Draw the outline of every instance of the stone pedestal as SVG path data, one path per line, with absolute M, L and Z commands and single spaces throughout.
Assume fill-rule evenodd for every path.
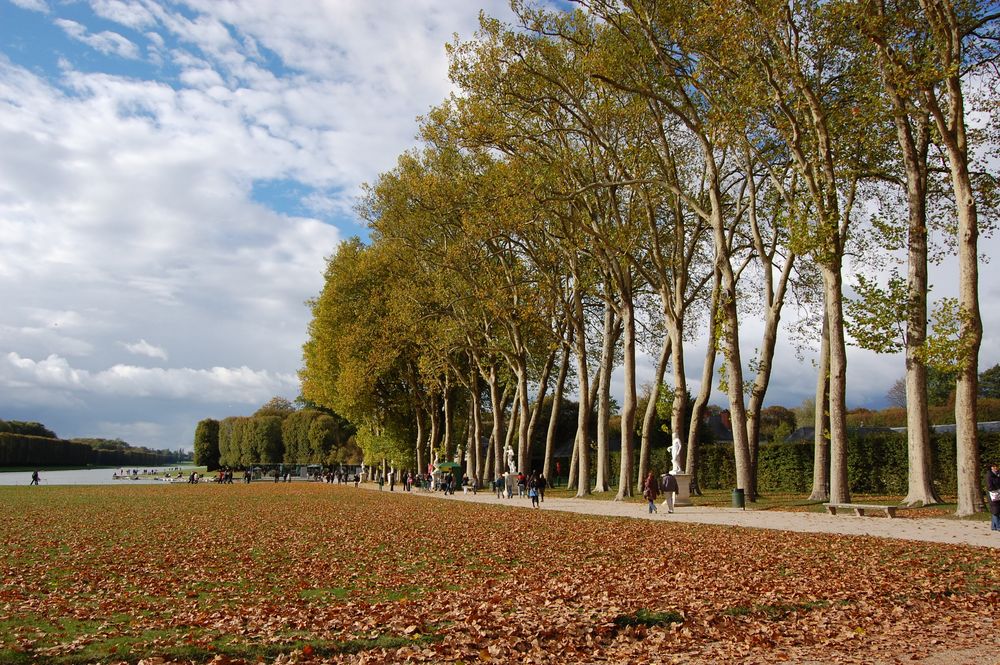
M 675 474 L 674 477 L 676 479 L 678 486 L 678 491 L 675 496 L 675 506 L 691 506 L 690 492 L 691 474 Z

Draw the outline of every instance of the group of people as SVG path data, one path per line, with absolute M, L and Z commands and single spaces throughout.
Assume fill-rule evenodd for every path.
M 351 474 L 346 471 L 329 469 L 324 473 L 316 475 L 316 478 L 321 480 L 326 483 L 331 484 L 348 484 L 353 482 L 357 488 L 362 476 L 358 473 Z
M 662 505 L 667 507 L 669 513 L 674 513 L 674 503 L 675 495 L 679 490 L 677 481 L 672 472 L 668 472 L 662 475 L 657 479 L 652 471 L 650 471 L 643 483 L 643 497 L 648 501 L 648 510 L 650 514 L 657 513 L 656 501 L 661 492 L 666 496 Z
M 540 508 L 540 502 L 544 501 L 544 493 L 548 483 L 543 474 L 532 471 L 529 475 L 523 472 L 500 474 L 495 478 L 493 485 L 498 498 L 512 498 L 515 486 L 519 497 L 527 497 L 531 499 L 532 507 Z
M 384 474 L 380 471 L 375 474 L 375 480 L 381 491 L 387 484 L 390 491 L 394 491 L 397 482 L 401 482 L 404 491 L 411 492 L 415 488 L 433 492 L 443 492 L 447 494 L 454 494 L 457 489 L 461 488 L 466 492 L 471 491 L 475 494 L 478 490 L 478 483 L 466 473 L 459 480 L 452 471 L 434 473 L 416 474 L 409 472 L 398 472 L 391 469 Z M 355 475 L 356 483 L 360 478 Z

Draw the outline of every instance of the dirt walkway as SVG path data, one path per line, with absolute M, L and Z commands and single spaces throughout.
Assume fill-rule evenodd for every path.
M 763 511 L 697 506 L 675 508 L 675 512 L 669 515 L 664 507 L 656 514 L 648 515 L 646 503 L 631 503 L 603 500 L 547 497 L 540 509 L 597 515 L 666 521 L 723 525 L 813 533 L 829 533 L 845 535 L 865 535 L 885 538 L 987 547 L 1000 549 L 1000 532 L 991 531 L 989 523 L 935 518 L 903 519 L 889 519 L 882 517 L 858 517 L 851 515 L 831 515 L 819 513 L 789 512 L 774 510 Z M 531 510 L 529 498 L 498 499 L 493 491 L 481 490 L 475 495 L 458 491 L 453 495 L 447 496 L 439 492 L 427 492 L 415 490 L 409 495 L 442 500 L 497 504 Z M 378 491 L 376 486 L 370 483 L 361 486 Z M 396 493 L 407 494 L 398 487 Z

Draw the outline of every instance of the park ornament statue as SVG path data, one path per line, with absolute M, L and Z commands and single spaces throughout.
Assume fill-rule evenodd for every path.
M 692 506 L 690 498 L 690 489 L 691 475 L 683 472 L 680 465 L 680 459 L 683 445 L 679 437 L 674 437 L 670 450 L 671 454 L 672 469 L 670 473 L 675 477 L 678 485 L 678 490 L 675 497 L 675 506 Z
M 682 450 L 682 443 L 678 437 L 674 437 L 671 448 L 672 466 L 671 474 L 675 476 L 682 473 L 682 469 L 680 467 L 680 458 Z
M 515 455 L 513 449 L 508 443 L 505 447 L 505 456 L 508 469 L 509 473 L 513 475 L 517 475 L 517 470 L 515 460 Z

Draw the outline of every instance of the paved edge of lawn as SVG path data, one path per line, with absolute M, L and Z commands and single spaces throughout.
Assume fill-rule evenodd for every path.
M 1000 549 L 1000 532 L 991 531 L 989 522 L 933 518 L 905 519 L 889 519 L 882 517 L 858 517 L 851 515 L 831 515 L 820 513 L 773 510 L 762 511 L 700 506 L 677 507 L 671 515 L 662 506 L 657 513 L 650 515 L 646 503 L 570 498 L 557 498 L 549 496 L 541 505 L 540 509 L 603 516 L 645 519 L 661 522 L 679 522 L 778 530 L 809 533 L 825 533 L 963 545 Z M 417 490 L 407 493 L 398 486 L 393 493 L 449 501 L 459 501 L 500 505 L 528 510 L 532 510 L 528 497 L 498 498 L 492 491 L 482 490 L 475 494 L 458 491 L 453 495 Z M 374 483 L 361 484 L 361 488 L 379 491 Z M 389 493 L 388 486 L 382 492 Z

